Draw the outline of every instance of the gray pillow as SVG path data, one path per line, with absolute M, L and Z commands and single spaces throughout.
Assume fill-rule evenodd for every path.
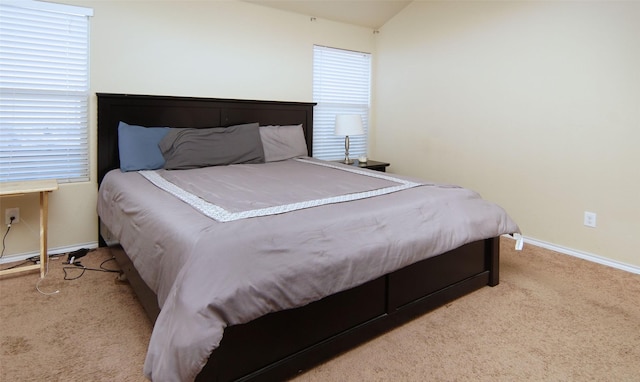
M 162 139 L 158 145 L 165 160 L 164 168 L 172 170 L 197 168 L 211 166 L 245 163 L 264 163 L 264 152 L 257 123 L 246 124 L 224 127 L 198 129 L 194 128 L 172 128 L 166 136 Z
M 279 161 L 302 156 L 308 156 L 308 152 L 303 130 L 301 125 L 293 125 L 277 126 L 272 125 L 268 126 L 259 126 L 260 134 L 264 150 L 265 158 L 265 162 Z

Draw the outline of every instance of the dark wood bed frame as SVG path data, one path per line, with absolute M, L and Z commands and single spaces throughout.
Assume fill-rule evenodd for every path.
M 499 238 L 487 238 L 422 261 L 351 289 L 332 295 L 303 307 L 269 314 L 248 323 L 227 328 L 220 346 L 213 351 L 206 366 L 196 378 L 200 381 L 232 381 L 285 380 L 399 325 L 455 299 L 487 285 L 494 286 L 499 283 Z M 198 127 L 214 127 L 253 122 L 276 125 L 303 124 L 310 156 L 312 151 L 313 103 L 235 100 L 204 98 L 128 95 L 98 93 L 98 178 L 100 182 L 108 171 L 119 167 L 117 129 L 119 121 L 145 126 Z M 121 247 L 115 245 L 111 250 L 153 323 L 160 311 L 155 294 L 144 282 Z

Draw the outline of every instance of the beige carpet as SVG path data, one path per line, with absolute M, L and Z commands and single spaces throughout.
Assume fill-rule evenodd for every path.
M 511 240 L 502 240 L 501 284 L 493 288 L 486 287 L 432 312 L 299 376 L 297 381 L 640 381 L 640 276 L 530 246 L 522 252 L 513 252 Z M 62 260 L 52 260 L 49 275 L 39 286 L 43 292 L 60 291 L 52 296 L 44 295 L 36 290 L 37 272 L 5 276 L 0 279 L 0 381 L 143 381 L 142 368 L 151 325 L 128 285 L 116 282 L 114 273 L 86 272 L 79 280 L 63 281 Z M 83 264 L 94 268 L 110 256 L 107 250 L 101 249 L 82 259 Z

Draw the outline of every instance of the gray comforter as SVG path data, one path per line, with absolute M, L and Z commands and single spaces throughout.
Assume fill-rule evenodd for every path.
M 437 255 L 473 241 L 520 231 L 501 207 L 482 199 L 476 192 L 455 186 L 424 184 L 404 177 L 390 178 L 371 177 L 293 160 L 273 163 L 225 166 L 179 171 L 159 171 L 155 174 L 179 189 L 173 194 L 156 186 L 139 173 L 125 173 L 115 170 L 106 175 L 100 187 L 98 211 L 102 221 L 120 242 L 144 280 L 157 294 L 161 312 L 154 327 L 145 364 L 145 375 L 155 381 L 192 381 L 221 341 L 225 326 L 243 323 L 271 312 L 300 306 L 355 286 L 425 258 Z M 274 209 L 276 214 L 252 215 L 228 221 L 219 221 L 207 215 L 205 209 L 218 209 L 231 213 Z M 184 201 L 195 196 L 201 201 L 194 209 Z M 303 207 L 282 210 L 282 205 Z

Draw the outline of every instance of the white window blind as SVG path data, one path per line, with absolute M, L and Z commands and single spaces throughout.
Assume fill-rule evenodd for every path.
M 89 18 L 92 14 L 92 9 L 35 1 L 3 1 L 0 5 L 0 182 L 34 179 L 57 179 L 61 182 L 86 181 L 89 177 L 88 134 L 89 66 Z
M 367 142 L 369 122 L 371 71 L 371 55 L 367 53 L 357 52 L 321 46 L 314 46 L 313 75 L 313 99 L 317 104 L 314 110 L 313 157 L 320 159 L 331 160 L 344 159 L 345 153 L 345 138 L 334 134 L 335 118 L 337 114 L 360 114 L 362 118 L 365 135 L 351 136 L 350 140 L 349 157 L 354 158 L 367 153 Z

